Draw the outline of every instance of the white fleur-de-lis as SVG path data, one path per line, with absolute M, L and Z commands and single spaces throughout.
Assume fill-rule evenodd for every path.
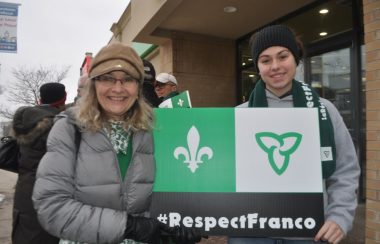
M 181 107 L 183 106 L 184 100 L 183 99 L 179 99 L 177 104 Z
M 188 163 L 188 168 L 190 169 L 192 173 L 195 173 L 196 169 L 199 167 L 198 164 L 203 163 L 202 158 L 203 155 L 207 155 L 209 160 L 211 159 L 213 155 L 213 150 L 209 147 L 202 147 L 198 149 L 200 140 L 200 136 L 196 127 L 192 126 L 189 131 L 187 135 L 187 139 L 188 149 L 184 147 L 177 147 L 174 151 L 174 156 L 177 160 L 181 154 L 185 157 L 184 163 Z

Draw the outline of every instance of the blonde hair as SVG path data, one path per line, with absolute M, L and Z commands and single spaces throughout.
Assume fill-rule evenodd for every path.
M 94 132 L 98 131 L 104 127 L 108 127 L 107 118 L 105 114 L 98 101 L 95 88 L 95 81 L 91 79 L 84 89 L 84 93 L 82 97 L 78 100 L 78 104 L 75 109 L 76 109 L 76 116 L 80 126 L 86 130 Z M 152 109 L 145 100 L 142 94 L 141 84 L 139 83 L 139 91 L 138 98 L 132 106 L 126 113 L 124 117 L 124 123 L 123 127 L 126 129 L 130 128 L 135 131 L 142 130 L 148 131 L 152 130 L 153 126 L 153 120 L 154 118 Z

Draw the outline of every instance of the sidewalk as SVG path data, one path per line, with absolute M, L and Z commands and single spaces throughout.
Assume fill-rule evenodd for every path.
M 0 193 L 6 197 L 0 203 L 0 243 L 5 244 L 11 244 L 12 217 L 13 198 L 14 192 L 14 187 L 17 180 L 17 174 L 6 171 L 0 170 Z
M 13 200 L 14 188 L 17 178 L 17 174 L 12 173 L 7 171 L 0 170 L 0 194 L 5 195 L 5 199 L 0 203 L 0 244 L 11 244 L 11 240 L 12 218 L 12 212 Z M 365 204 L 360 204 L 357 210 L 354 226 L 353 230 L 349 234 L 347 238 L 339 244 L 364 244 L 365 210 Z M 211 237 L 207 240 L 200 242 L 203 244 L 227 244 L 227 238 L 221 236 L 219 237 Z

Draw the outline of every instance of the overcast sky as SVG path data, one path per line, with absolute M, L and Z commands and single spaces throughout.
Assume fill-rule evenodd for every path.
M 95 55 L 104 45 L 106 45 L 112 36 L 110 29 L 113 23 L 118 21 L 130 0 L 17 0 L 0 0 L 0 2 L 16 3 L 20 4 L 18 14 L 18 27 L 17 29 L 18 49 L 17 53 L 6 53 L 0 52 L 0 86 L 6 88 L 8 83 L 12 82 L 11 69 L 20 67 L 31 68 L 42 66 L 47 67 L 53 66 L 59 70 L 65 66 L 71 66 L 68 76 L 62 83 L 65 85 L 68 92 L 68 97 L 67 102 L 72 102 L 76 94 L 77 83 L 79 76 L 79 69 L 84 59 L 86 52 L 91 52 Z M 3 104 L 7 102 L 4 93 L 0 95 L 0 102 Z

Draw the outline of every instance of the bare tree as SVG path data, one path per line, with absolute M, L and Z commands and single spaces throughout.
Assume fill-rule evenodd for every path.
M 39 96 L 39 88 L 42 84 L 50 82 L 56 82 L 60 83 L 64 79 L 65 79 L 70 68 L 69 66 L 64 67 L 59 70 L 53 67 L 45 67 L 41 66 L 37 68 L 30 68 L 20 67 L 16 69 L 12 69 L 12 74 L 15 80 L 9 83 L 8 87 L 6 88 L 6 92 L 7 100 L 14 105 L 27 105 L 32 106 L 38 104 Z M 5 106 L 0 106 L 0 116 L 11 119 L 13 116 L 13 112 L 8 108 L 3 107 Z
M 29 69 L 25 68 L 13 69 L 11 74 L 15 77 L 15 81 L 9 85 L 8 96 L 9 101 L 16 104 L 35 105 L 38 103 L 39 91 L 39 87 L 43 84 L 49 82 L 56 82 L 60 83 L 66 76 L 68 72 L 70 67 L 65 67 L 59 71 L 53 68 L 49 67 L 40 67 L 36 69 L 33 68 Z
M 12 119 L 13 117 L 14 112 L 7 108 L 1 105 L 0 108 L 0 117 L 2 117 L 8 119 Z

